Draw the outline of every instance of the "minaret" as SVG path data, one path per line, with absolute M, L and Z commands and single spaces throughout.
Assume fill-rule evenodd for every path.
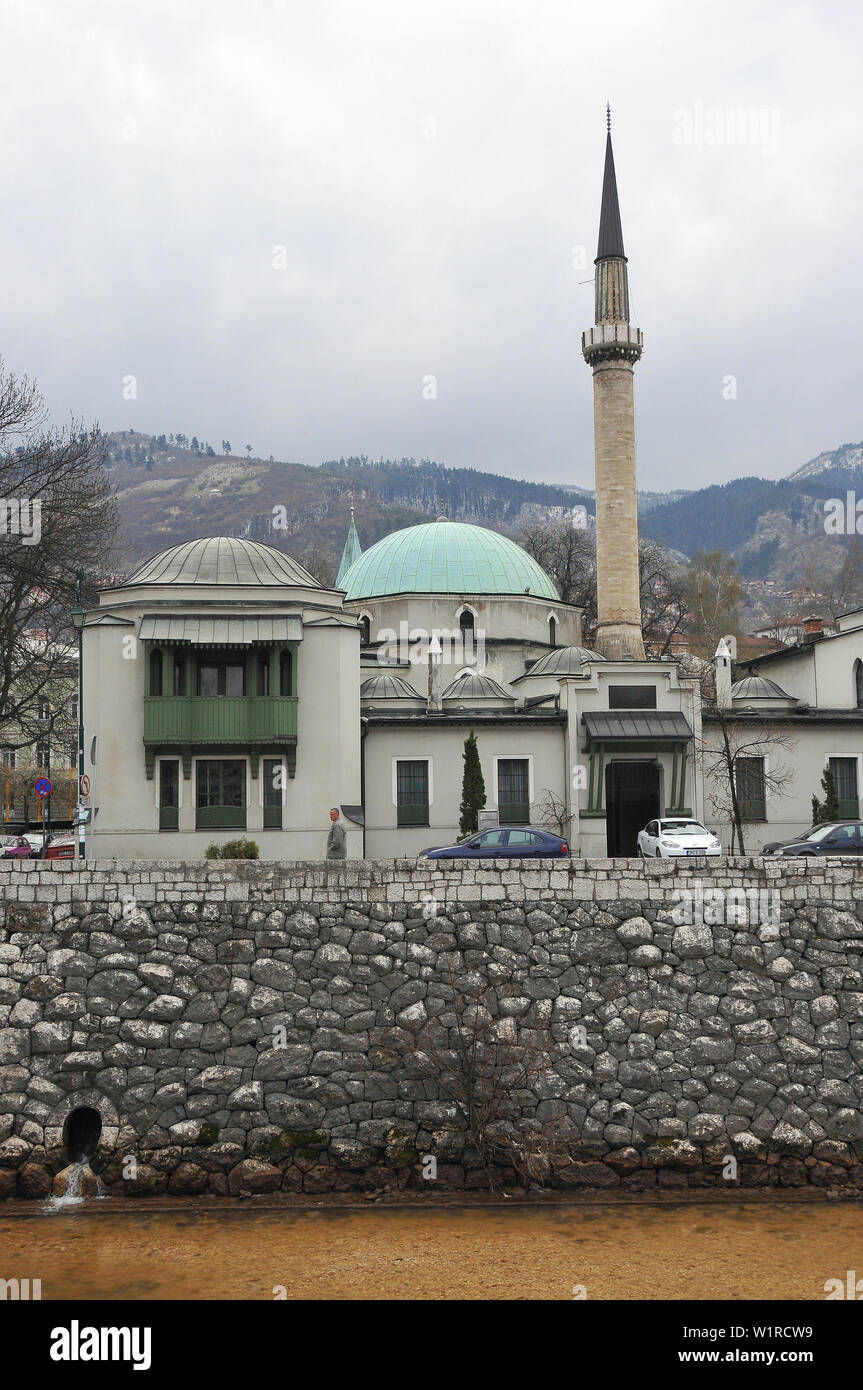
M 611 138 L 609 108 L 607 112 L 607 137 L 599 235 L 595 276 L 595 326 L 582 335 L 582 354 L 593 372 L 594 398 L 597 577 L 598 622 L 595 649 L 608 660 L 645 659 L 640 610 L 633 384 L 634 365 L 642 355 L 642 333 L 630 324 L 627 261 L 624 251 Z
M 349 529 L 336 579 L 336 587 L 340 588 L 345 575 L 352 565 L 361 556 L 362 551 L 354 519 L 354 506 L 351 504 Z

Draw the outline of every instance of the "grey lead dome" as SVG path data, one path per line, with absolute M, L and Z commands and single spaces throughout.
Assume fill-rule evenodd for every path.
M 271 547 L 248 539 L 228 537 L 210 537 L 184 543 L 161 552 L 150 558 L 126 580 L 126 584 L 191 585 L 244 585 L 322 587 L 300 564 L 289 556 Z

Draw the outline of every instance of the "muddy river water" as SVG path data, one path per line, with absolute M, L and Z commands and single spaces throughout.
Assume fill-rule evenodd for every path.
M 181 1201 L 156 1208 L 107 1200 L 49 1212 L 44 1205 L 15 1203 L 0 1209 L 0 1277 L 42 1279 L 42 1299 L 423 1299 L 572 1299 L 577 1285 L 594 1299 L 825 1299 L 825 1281 L 863 1270 L 863 1204 L 797 1203 L 683 1203 L 676 1205 L 558 1204 L 457 1207 L 272 1207 L 244 1201 L 216 1207 Z

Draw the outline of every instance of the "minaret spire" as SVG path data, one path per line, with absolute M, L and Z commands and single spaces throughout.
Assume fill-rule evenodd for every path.
M 349 569 L 361 554 L 362 550 L 354 519 L 354 504 L 350 505 L 350 523 L 336 580 L 336 588 L 342 587 L 342 582 Z
M 630 324 L 627 261 L 624 250 L 610 128 L 610 108 L 608 104 L 606 147 L 595 280 L 595 326 L 582 335 L 582 352 L 593 372 L 594 400 L 598 625 L 595 645 L 598 652 L 609 660 L 645 659 L 641 623 L 638 546 L 633 383 L 634 366 L 642 354 L 642 333 Z

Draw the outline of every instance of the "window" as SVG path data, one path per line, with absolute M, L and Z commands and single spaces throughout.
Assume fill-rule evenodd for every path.
M 78 720 L 78 695 L 76 694 L 71 697 L 69 711 L 69 717 L 71 722 L 77 724 Z
M 823 844 L 838 845 L 851 850 L 856 845 L 857 829 L 855 825 L 834 825 L 830 827 L 830 834 L 823 837 Z
M 153 696 L 162 696 L 162 654 L 159 649 L 155 649 L 151 652 L 149 661 L 150 675 L 150 694 Z
M 473 634 L 475 627 L 475 622 L 473 613 L 470 610 L 466 609 L 461 612 L 459 619 L 459 624 L 462 635 L 469 634 Z
M 360 618 L 359 623 L 360 636 L 361 646 L 369 646 L 371 639 L 370 617 L 364 615 Z
M 293 653 L 286 649 L 281 652 L 280 663 L 280 677 L 279 692 L 282 697 L 291 696 L 294 692 L 293 680 L 294 676 Z
M 838 816 L 857 819 L 859 812 L 858 785 L 858 766 L 856 757 L 829 757 L 828 763 L 834 782 L 838 804 Z
M 48 770 L 50 767 L 50 751 L 48 743 L 39 743 L 36 747 L 36 766 L 41 770 Z
M 857 708 L 863 708 L 863 663 L 858 659 L 855 664 L 854 670 L 855 702 Z
M 609 709 L 656 709 L 657 705 L 656 686 L 641 685 L 635 686 L 613 686 L 609 687 Z
M 259 667 L 259 678 L 258 693 L 263 696 L 268 696 L 270 692 L 270 666 L 268 657 L 263 657 L 260 662 Z
M 71 770 L 77 768 L 79 747 L 76 740 L 69 743 L 69 766 Z
M 550 616 L 548 621 L 549 633 L 549 641 L 552 647 L 557 647 L 557 621 L 554 615 Z
M 429 825 L 429 765 L 427 760 L 398 760 L 396 770 L 397 826 L 420 825 Z
M 742 821 L 766 821 L 766 800 L 764 762 L 763 757 L 738 757 L 735 761 L 735 774 L 737 798 Z
M 498 802 L 499 817 L 501 824 L 509 824 L 529 821 L 529 763 L 527 759 L 500 759 L 497 764 Z
M 246 821 L 245 804 L 245 762 L 241 760 L 206 760 L 197 760 L 196 769 L 197 778 L 196 795 L 196 829 L 222 828 L 245 828 Z
M 16 762 L 16 750 L 11 748 L 3 748 L 0 752 L 0 764 L 2 767 L 10 770 L 15 768 Z
M 173 671 L 172 692 L 174 696 L 183 696 L 185 693 L 185 663 L 183 658 L 178 656 L 174 658 L 173 667 Z
M 531 847 L 537 846 L 542 844 L 541 837 L 531 831 L 524 829 L 511 829 L 508 833 L 509 838 L 508 843 L 510 847 L 514 846 Z
M 37 701 L 37 718 L 41 720 L 46 720 L 50 718 L 50 703 L 46 697 L 40 697 Z
M 244 684 L 245 668 L 242 662 L 219 661 L 221 662 L 199 662 L 197 692 L 199 696 L 239 697 L 245 694 Z
M 481 848 L 485 848 L 502 847 L 506 845 L 507 839 L 509 832 L 506 830 L 491 830 L 481 834 L 471 842 L 474 847 Z
M 282 828 L 282 790 L 284 783 L 284 769 L 281 759 L 263 759 L 263 825 L 265 829 Z
M 179 761 L 172 759 L 161 759 L 159 766 L 159 831 L 178 830 L 179 794 Z

